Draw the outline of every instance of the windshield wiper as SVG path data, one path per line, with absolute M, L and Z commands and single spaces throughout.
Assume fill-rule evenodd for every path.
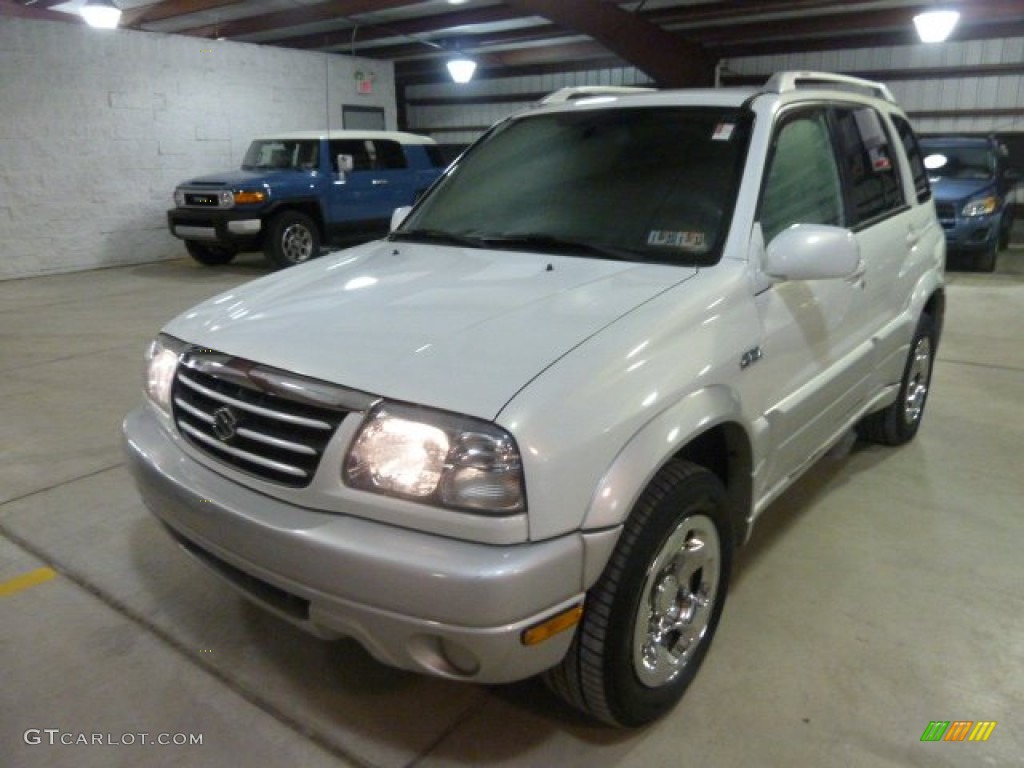
M 523 247 L 542 250 L 549 253 L 589 255 L 607 259 L 623 261 L 636 261 L 645 259 L 645 253 L 620 247 L 613 247 L 587 241 L 575 240 L 542 233 L 525 233 L 523 234 L 497 235 L 481 235 L 479 239 L 486 246 L 500 248 L 510 248 Z
M 458 245 L 466 247 L 479 248 L 485 247 L 483 242 L 478 238 L 437 229 L 421 228 L 422 229 L 396 230 L 389 235 L 389 239 L 393 240 Z

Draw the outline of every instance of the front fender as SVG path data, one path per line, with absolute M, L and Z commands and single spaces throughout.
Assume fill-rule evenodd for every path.
M 718 426 L 726 424 L 743 424 L 742 406 L 735 392 L 720 384 L 688 394 L 647 423 L 625 444 L 603 476 L 593 496 L 582 526 L 583 530 L 601 529 L 620 525 L 627 517 L 640 495 L 660 468 L 672 458 L 684 452 L 685 448 L 697 438 Z M 746 510 L 737 510 L 745 515 Z

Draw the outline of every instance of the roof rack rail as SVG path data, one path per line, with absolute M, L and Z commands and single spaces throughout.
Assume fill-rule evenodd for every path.
M 893 103 L 897 102 L 891 91 L 885 84 L 861 78 L 833 73 L 810 71 L 782 71 L 774 74 L 766 83 L 764 87 L 768 92 L 783 93 L 797 90 L 801 87 L 821 87 L 836 88 L 883 99 Z
M 549 94 L 540 100 L 538 104 L 547 104 L 565 102 L 586 98 L 603 96 L 624 95 L 657 91 L 653 87 L 632 86 L 585 85 L 564 87 Z

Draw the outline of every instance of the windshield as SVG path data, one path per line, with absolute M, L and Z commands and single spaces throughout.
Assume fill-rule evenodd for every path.
M 250 145 L 242 164 L 243 170 L 315 170 L 318 166 L 318 156 L 319 142 L 315 140 L 256 140 Z
M 922 148 L 925 155 L 924 164 L 932 181 L 942 178 L 973 179 L 990 179 L 996 175 L 997 159 L 993 150 L 988 147 L 975 147 L 951 145 L 922 141 Z
M 471 148 L 391 237 L 455 242 L 467 246 L 533 250 L 610 258 L 645 260 L 693 265 L 717 261 L 728 224 L 747 145 L 747 120 L 734 108 L 657 108 L 604 109 L 531 115 L 505 122 Z

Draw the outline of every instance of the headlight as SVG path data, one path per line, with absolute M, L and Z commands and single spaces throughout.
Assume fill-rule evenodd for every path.
M 229 190 L 223 190 L 218 192 L 219 208 L 229 208 L 234 206 L 235 202 L 235 197 L 233 192 Z
M 183 189 L 178 188 L 175 189 L 173 197 L 176 207 L 184 207 L 186 203 L 185 193 Z
M 343 473 L 345 482 L 352 487 L 457 509 L 500 514 L 516 513 L 525 509 L 521 458 L 514 440 L 506 431 L 488 422 L 426 409 L 385 403 L 373 410 L 362 426 L 345 462 Z
M 998 199 L 993 196 L 983 198 L 970 201 L 962 208 L 962 216 L 967 217 L 975 217 L 995 213 L 998 207 Z
M 150 343 L 146 353 L 146 364 L 144 385 L 147 397 L 165 413 L 170 414 L 171 408 L 171 392 L 177 364 L 181 353 L 185 349 L 185 344 L 171 337 L 162 334 Z

